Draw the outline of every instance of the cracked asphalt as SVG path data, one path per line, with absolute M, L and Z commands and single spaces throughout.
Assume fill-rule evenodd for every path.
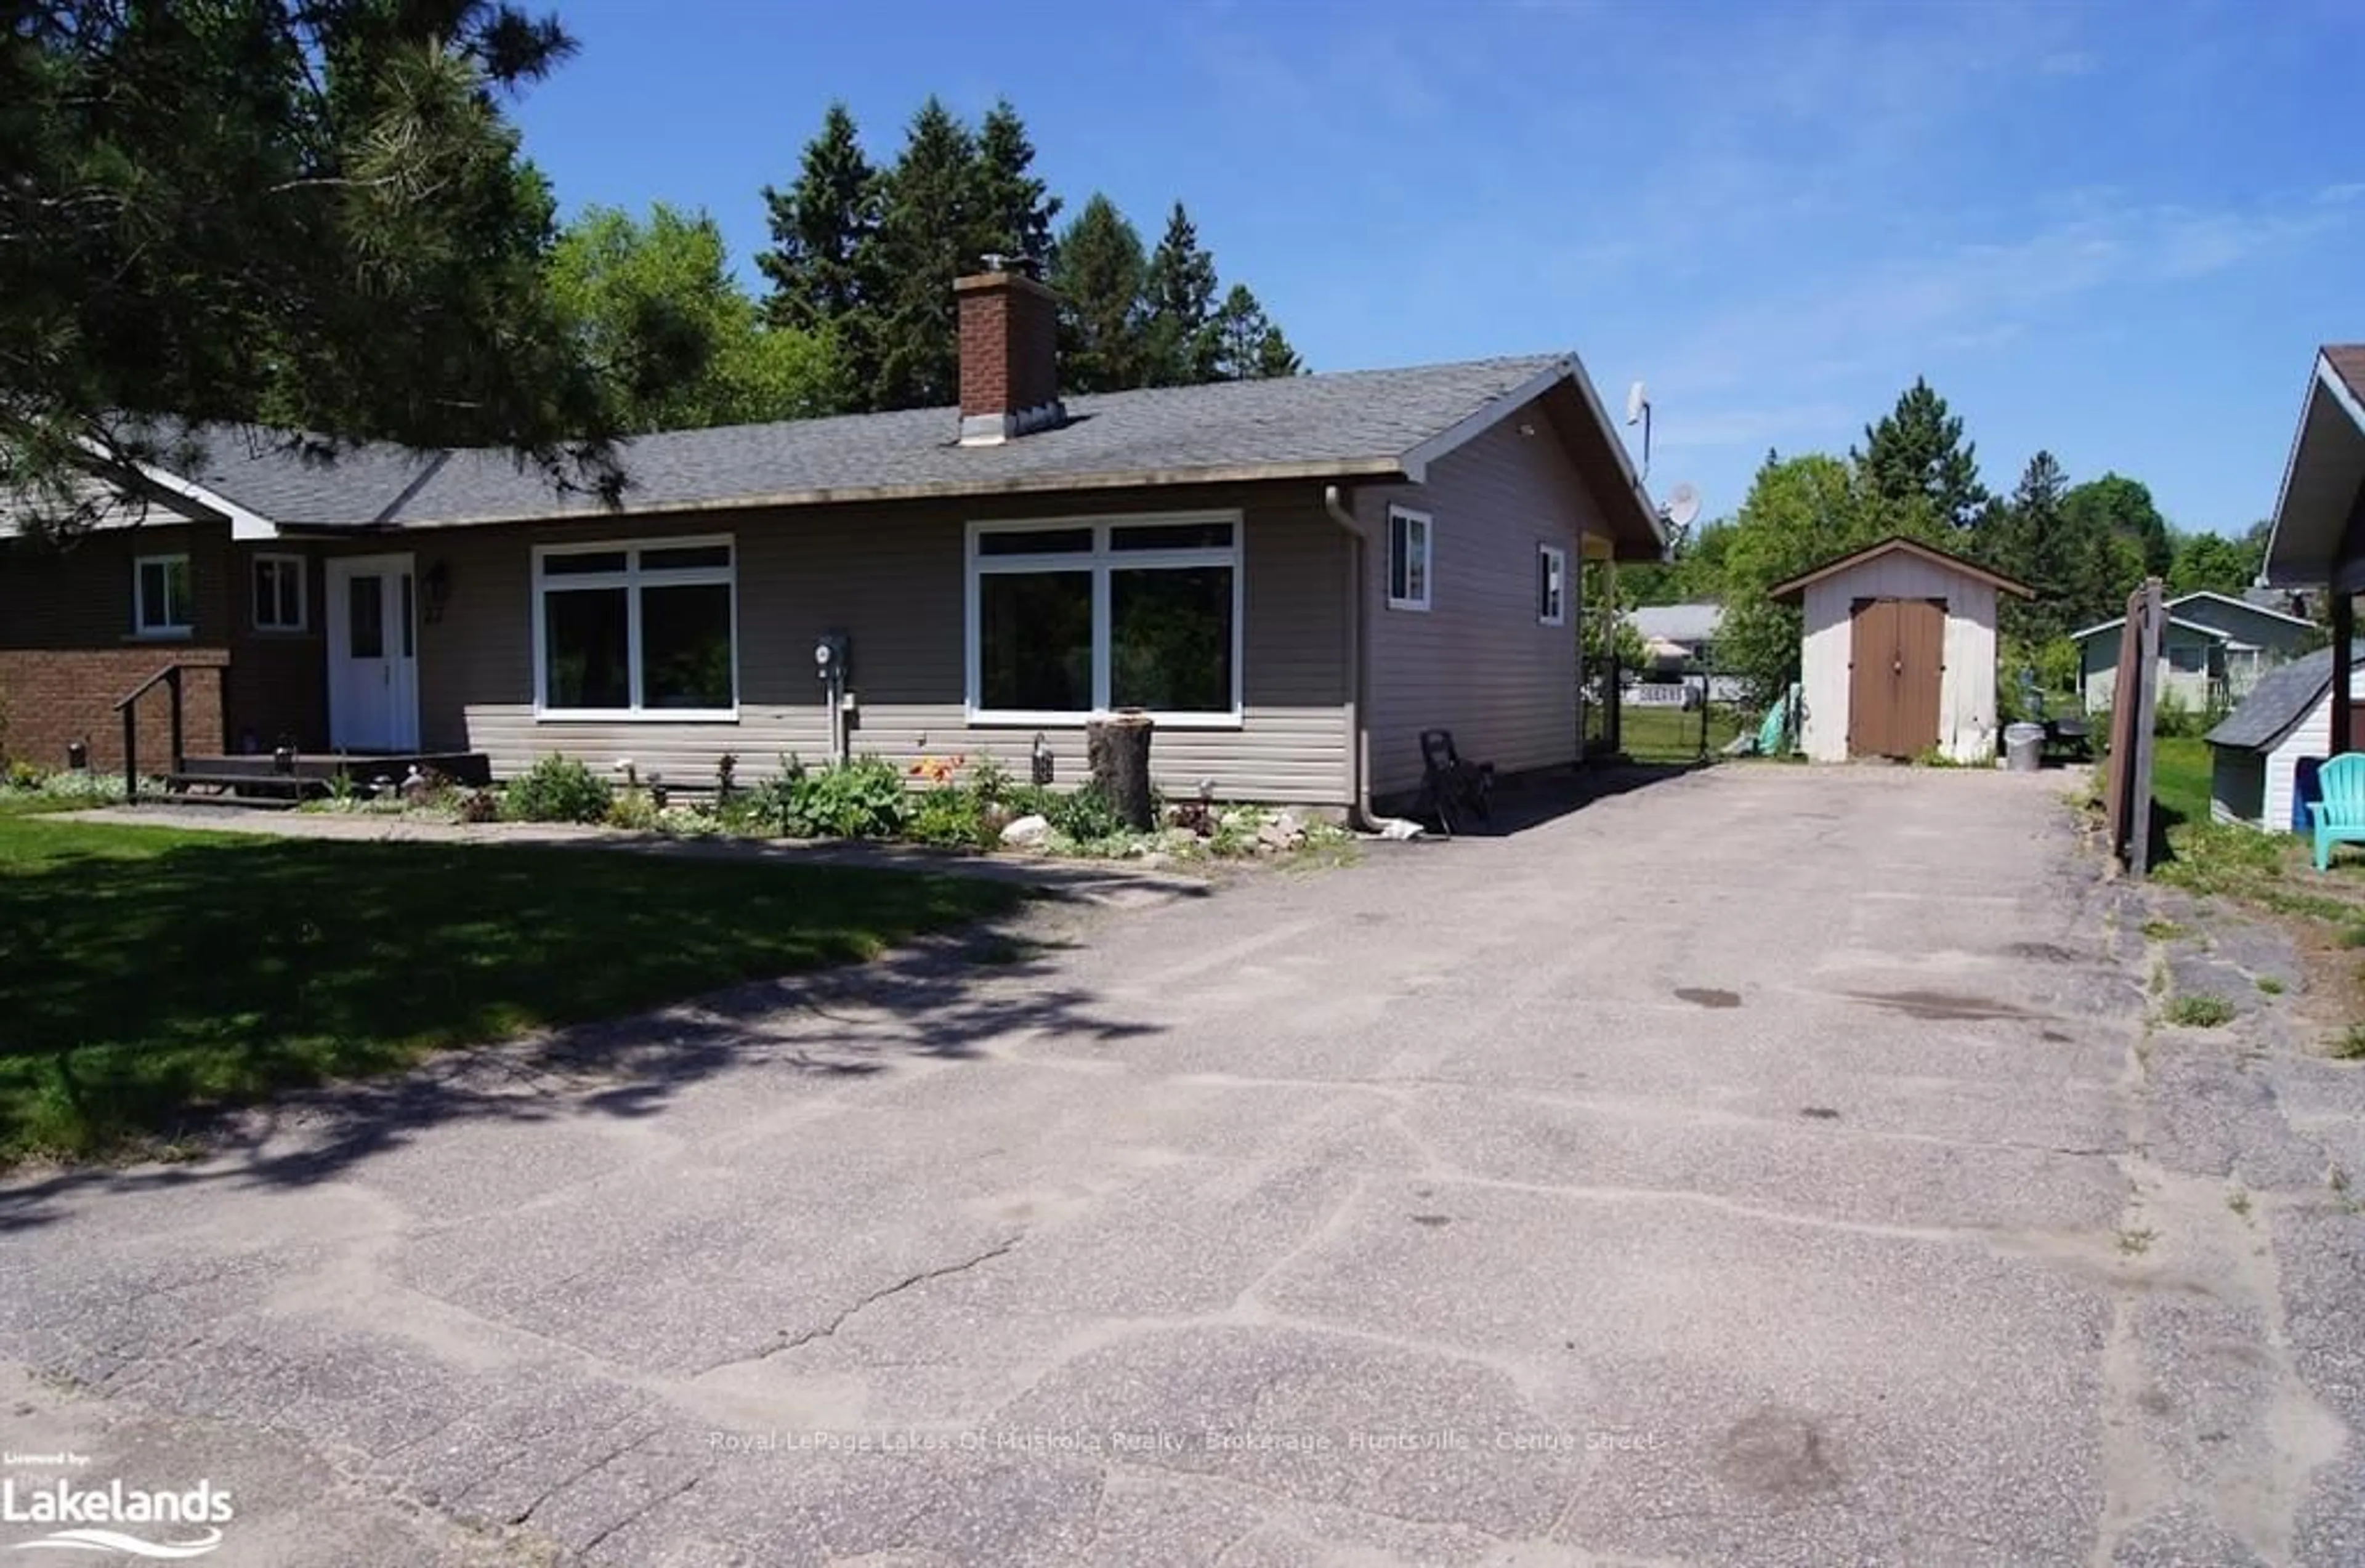
M 2185 909 L 2179 918 L 2225 934 L 2171 952 L 2142 933 L 2155 893 L 2100 881 L 2050 776 L 1730 766 L 1611 797 L 1505 836 L 1374 847 L 1352 868 L 1245 876 L 1211 893 L 1049 903 L 992 939 L 766 987 L 297 1103 L 189 1163 L 23 1176 L 0 1188 L 0 1418 L 11 1478 L 233 1488 L 220 1563 L 984 1564 L 2333 1563 L 2365 1562 L 2365 1071 L 2310 1055 L 2290 996 L 2249 995 L 2227 1029 L 2159 1026 L 2154 973 L 2295 974 L 2270 935 Z

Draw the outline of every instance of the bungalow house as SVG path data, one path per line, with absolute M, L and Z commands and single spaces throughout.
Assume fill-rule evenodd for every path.
M 2158 691 L 2196 712 L 2218 710 L 2241 700 L 2264 675 L 2321 640 L 2320 629 L 2304 616 L 2256 601 L 2201 589 L 2169 599 L 2158 674 Z M 2080 654 L 2079 689 L 2085 710 L 2094 713 L 2113 707 L 2121 633 L 2125 618 L 2122 615 L 2071 633 Z
M 2315 357 L 2276 508 L 2261 578 L 2266 587 L 2325 591 L 2333 647 L 2349 647 L 2355 637 L 2355 596 L 2365 589 L 2365 344 L 2321 347 Z M 2353 666 L 2349 661 L 2334 659 L 2327 680 L 2326 754 L 2356 750 L 2365 733 L 2354 699 Z
M 1463 753 L 1512 771 L 1571 763 L 1578 754 L 1577 561 L 1660 559 L 1663 529 L 1579 361 L 1564 354 L 1061 398 L 1053 296 L 1026 277 L 995 272 L 959 282 L 960 407 L 647 435 L 622 448 L 629 486 L 620 507 L 560 491 L 499 452 L 362 449 L 323 466 L 250 432 L 215 431 L 198 471 L 115 476 L 153 500 L 142 522 L 92 530 L 67 550 L 0 543 L 0 746 L 49 764 L 85 739 L 96 765 L 120 758 L 116 702 L 165 666 L 175 666 L 185 755 L 297 752 L 443 756 L 454 769 L 510 776 L 551 752 L 707 783 L 726 753 L 752 778 L 783 756 L 991 756 L 1021 774 L 1046 750 L 1062 784 L 1081 776 L 1086 719 L 1125 706 L 1159 720 L 1152 764 L 1163 790 L 1351 811 L 1418 789 L 1420 730 L 1451 727 Z M 169 752 L 162 690 L 134 703 L 142 757 Z

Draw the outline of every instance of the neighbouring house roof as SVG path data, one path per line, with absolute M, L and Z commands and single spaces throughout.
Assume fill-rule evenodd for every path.
M 2314 622 L 2277 609 L 2209 590 L 2196 590 L 2165 601 L 2171 624 L 2205 632 L 2225 640 L 2234 634 L 2226 629 L 2174 613 L 2180 607 L 2199 605 L 2205 609 L 2212 604 L 2223 604 L 2243 613 L 2267 618 L 2303 629 L 2313 629 Z M 2070 633 L 2071 640 L 2081 642 L 2097 634 L 2122 627 L 2126 619 L 2124 614 Z
M 1627 620 L 1643 638 L 1680 644 L 1692 644 L 1713 640 L 1720 631 L 1724 607 L 1717 603 L 1681 603 L 1635 608 L 1627 613 Z
M 2239 749 L 2270 750 L 2328 692 L 2333 668 L 2334 650 L 2328 647 L 2292 660 L 2263 674 L 2239 705 L 2205 736 L 2210 745 Z M 2352 664 L 2365 664 L 2365 640 L 2351 644 Z
M 1067 400 L 1068 422 L 994 445 L 961 446 L 955 409 L 932 409 L 646 434 L 618 444 L 627 480 L 621 510 L 631 514 L 1283 479 L 1422 479 L 1429 465 L 1520 408 L 1537 403 L 1597 495 L 1617 534 L 1656 558 L 1664 531 L 1577 359 L 1547 355 L 1081 396 Z M 506 453 L 483 450 L 422 452 L 372 445 L 348 450 L 331 463 L 304 460 L 277 437 L 234 431 L 209 432 L 207 460 L 187 483 L 291 530 L 435 527 L 602 515 L 598 497 L 555 489 L 544 474 Z
M 2277 504 L 2261 577 L 2270 586 L 2304 587 L 2329 582 L 2365 478 L 2365 345 L 2327 345 L 2319 349 L 2314 364 Z
M 1769 590 L 1769 597 L 1778 600 L 1798 597 L 1812 584 L 1889 554 L 1906 554 L 2024 598 L 2034 597 L 2033 588 L 1949 552 L 1900 536 L 1884 540 L 1834 558 Z

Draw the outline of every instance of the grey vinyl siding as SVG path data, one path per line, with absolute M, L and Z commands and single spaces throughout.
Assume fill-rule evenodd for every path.
M 1431 466 L 1422 485 L 1373 487 L 1356 496 L 1356 514 L 1371 542 L 1368 729 L 1373 796 L 1401 796 L 1419 788 L 1418 734 L 1429 727 L 1450 728 L 1463 757 L 1512 772 L 1573 763 L 1577 752 L 1578 626 L 1576 581 L 1583 532 L 1608 533 L 1597 505 L 1543 419 L 1513 415 Z M 1421 510 L 1431 517 L 1430 605 L 1427 610 L 1389 609 L 1386 599 L 1389 503 Z M 1549 543 L 1568 552 L 1567 611 L 1559 626 L 1540 624 L 1537 581 L 1539 547 Z
M 1037 726 L 971 727 L 966 717 L 966 523 L 1031 515 L 1014 503 L 981 503 L 974 507 L 870 507 L 714 515 L 665 521 L 605 519 L 581 524 L 422 532 L 406 538 L 421 567 L 444 560 L 453 587 L 444 620 L 420 629 L 421 742 L 487 752 L 497 776 L 510 776 L 554 751 L 604 768 L 622 757 L 688 785 L 711 784 L 720 755 L 735 754 L 743 779 L 771 774 L 786 752 L 816 763 L 827 757 L 829 724 L 811 652 L 817 636 L 835 630 L 848 637 L 850 684 L 860 704 L 853 748 L 906 766 L 923 757 L 992 757 L 1024 777 Z M 1293 491 L 1065 498 L 1055 510 L 1064 517 L 1232 507 L 1243 512 L 1242 722 L 1233 728 L 1160 730 L 1153 745 L 1153 770 L 1167 794 L 1192 795 L 1207 780 L 1220 798 L 1342 807 L 1350 790 L 1346 678 L 1346 542 L 1310 486 Z M 541 721 L 534 716 L 531 552 L 535 544 L 730 533 L 736 543 L 738 719 L 722 722 Z M 1084 733 L 1082 722 L 1044 728 L 1061 785 L 1084 777 Z

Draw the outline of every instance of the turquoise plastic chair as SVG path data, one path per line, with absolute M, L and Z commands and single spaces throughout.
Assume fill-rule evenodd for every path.
M 2313 824 L 2315 862 L 2317 871 L 2327 871 L 2332 846 L 2337 842 L 2365 842 L 2365 754 L 2346 753 L 2326 760 L 2317 776 L 2321 797 L 2308 805 Z

